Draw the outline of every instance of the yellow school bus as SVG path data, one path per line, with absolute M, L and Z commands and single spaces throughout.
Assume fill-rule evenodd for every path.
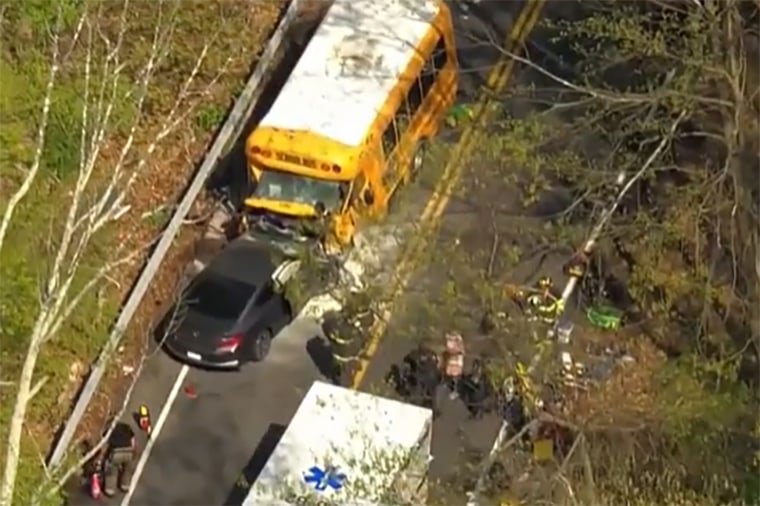
M 367 218 L 382 218 L 392 195 L 422 164 L 425 141 L 435 135 L 455 97 L 457 82 L 457 64 L 451 15 L 445 4 L 437 0 L 334 0 L 271 108 L 246 141 L 246 156 L 249 175 L 255 188 L 245 202 L 246 213 L 253 217 L 269 214 L 292 221 L 314 220 L 318 216 L 325 225 L 323 237 L 331 246 L 350 246 L 357 225 Z

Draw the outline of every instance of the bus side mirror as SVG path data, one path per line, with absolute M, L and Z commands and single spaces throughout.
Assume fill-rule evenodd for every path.
M 372 205 L 374 202 L 374 197 L 373 193 L 370 189 L 366 189 L 363 193 L 363 199 L 365 204 L 368 205 Z

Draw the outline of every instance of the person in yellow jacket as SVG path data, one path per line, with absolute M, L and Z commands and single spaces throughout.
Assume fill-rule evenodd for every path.
M 553 282 L 551 278 L 547 276 L 542 276 L 537 282 L 535 292 L 529 295 L 526 300 L 530 312 L 533 318 L 549 324 L 553 324 L 564 308 L 561 298 L 557 297 L 553 292 Z

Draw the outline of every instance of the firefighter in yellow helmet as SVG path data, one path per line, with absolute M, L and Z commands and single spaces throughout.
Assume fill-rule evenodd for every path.
M 561 299 L 553 293 L 553 282 L 551 278 L 547 276 L 543 276 L 537 281 L 534 293 L 528 296 L 526 300 L 528 306 L 528 310 L 532 318 L 552 325 L 561 312 L 563 308 Z

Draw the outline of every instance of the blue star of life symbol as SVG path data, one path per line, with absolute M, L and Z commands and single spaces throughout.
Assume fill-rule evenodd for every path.
M 315 491 L 325 491 L 328 487 L 334 490 L 338 490 L 342 488 L 346 478 L 345 473 L 340 473 L 336 467 L 329 466 L 323 469 L 318 466 L 313 466 L 304 473 L 304 480 L 306 484 L 313 484 Z

